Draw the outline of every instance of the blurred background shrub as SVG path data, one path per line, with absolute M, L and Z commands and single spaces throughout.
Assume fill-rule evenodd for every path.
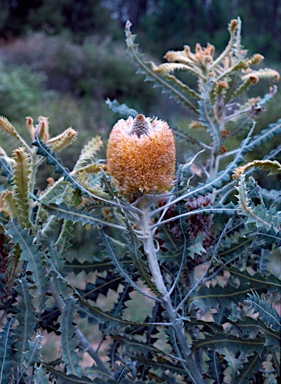
M 71 125 L 79 132 L 83 145 L 93 134 L 100 133 L 105 139 L 116 118 L 105 105 L 106 98 L 115 99 L 147 115 L 157 115 L 169 120 L 170 124 L 181 125 L 182 119 L 186 122 L 190 115 L 171 100 L 153 89 L 150 84 L 143 82 L 143 76 L 135 76 L 135 68 L 126 54 L 123 31 L 126 20 L 130 19 L 133 25 L 133 31 L 138 34 L 138 40 L 147 54 L 147 59 L 159 63 L 168 49 L 181 49 L 186 43 L 192 47 L 198 42 L 205 46 L 208 41 L 214 44 L 218 52 L 225 44 L 228 38 L 225 28 L 231 17 L 241 16 L 243 25 L 243 42 L 253 52 L 258 52 L 266 56 L 268 66 L 280 71 L 281 44 L 281 23 L 279 15 L 281 11 L 281 4 L 279 0 L 272 1 L 258 0 L 254 2 L 206 0 L 198 0 L 190 2 L 183 0 L 97 0 L 65 0 L 58 2 L 54 0 L 0 0 L 0 63 L 1 61 L 0 113 L 5 115 L 16 123 L 22 124 L 24 116 L 31 115 L 35 118 L 39 115 L 43 114 L 48 116 L 54 128 Z M 268 125 L 268 116 L 273 117 L 272 122 L 281 115 L 274 100 L 268 108 L 267 121 L 260 119 L 260 127 Z M 268 93 L 268 84 L 262 82 L 256 94 Z M 190 84 L 194 83 L 195 79 L 190 78 Z

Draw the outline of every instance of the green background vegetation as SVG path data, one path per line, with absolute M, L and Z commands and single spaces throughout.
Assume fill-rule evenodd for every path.
M 126 54 L 123 31 L 126 20 L 130 19 L 133 25 L 132 30 L 137 34 L 141 49 L 145 50 L 148 59 L 160 63 L 165 52 L 170 49 L 181 49 L 186 43 L 193 49 L 197 42 L 205 46 L 208 41 L 214 44 L 218 51 L 224 46 L 228 38 L 226 27 L 231 17 L 241 16 L 243 27 L 243 41 L 246 47 L 265 56 L 267 65 L 275 69 L 280 70 L 281 44 L 281 23 L 280 19 L 281 3 L 277 0 L 269 2 L 262 0 L 251 2 L 236 0 L 198 0 L 194 1 L 180 0 L 110 0 L 64 0 L 60 1 L 48 0 L 0 0 L 0 73 L 1 77 L 0 92 L 0 112 L 24 130 L 24 117 L 30 115 L 35 119 L 42 114 L 49 117 L 52 132 L 59 132 L 68 125 L 79 131 L 79 143 L 70 150 L 77 151 L 89 138 L 98 133 L 105 139 L 118 116 L 114 116 L 105 105 L 106 98 L 115 99 L 147 115 L 155 115 L 168 120 L 171 125 L 180 126 L 183 119 L 185 126 L 188 112 L 183 110 L 172 101 L 152 88 L 150 84 L 143 82 L 143 76 L 135 76 L 135 68 Z M 281 98 L 277 96 L 269 106 L 270 111 L 265 119 L 261 119 L 262 129 L 281 115 L 278 107 Z M 268 84 L 263 84 L 257 94 L 267 93 Z

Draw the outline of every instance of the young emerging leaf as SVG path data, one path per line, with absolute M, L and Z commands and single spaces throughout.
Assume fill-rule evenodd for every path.
M 14 151 L 13 156 L 15 163 L 13 167 L 13 188 L 14 192 L 13 197 L 17 210 L 17 217 L 18 221 L 22 228 L 28 228 L 31 224 L 30 220 L 31 210 L 31 202 L 29 197 L 30 187 L 30 181 L 32 170 L 32 161 L 30 155 L 26 152 L 24 148 L 19 148 Z
M 233 176 L 234 179 L 238 179 L 240 175 L 252 167 L 260 167 L 264 170 L 269 170 L 270 174 L 274 174 L 281 173 L 281 165 L 278 161 L 266 160 L 255 160 L 251 162 L 239 167 L 234 171 Z
M 97 153 L 100 149 L 103 144 L 99 136 L 92 138 L 87 144 L 86 144 L 82 150 L 78 160 L 75 165 L 73 169 L 75 171 L 76 171 L 88 165 L 91 165 L 96 162 L 96 157 Z

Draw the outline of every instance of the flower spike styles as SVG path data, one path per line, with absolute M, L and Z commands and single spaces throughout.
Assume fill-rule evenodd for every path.
M 134 120 L 131 116 L 126 120 L 122 119 L 117 122 L 113 128 L 108 141 L 107 154 L 107 167 L 109 173 L 117 184 L 118 190 L 125 195 L 131 194 L 135 195 L 159 193 L 167 191 L 173 187 L 175 174 L 175 142 L 173 133 L 166 122 L 156 118 L 152 119 L 140 114 Z

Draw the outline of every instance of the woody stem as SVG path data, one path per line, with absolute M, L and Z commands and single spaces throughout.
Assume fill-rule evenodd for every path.
M 150 200 L 149 196 L 143 196 L 138 203 L 138 207 L 142 212 L 140 215 L 140 229 L 142 233 L 142 241 L 145 253 L 147 257 L 149 268 L 154 281 L 154 283 L 159 293 L 159 297 L 167 313 L 172 326 L 175 337 L 179 346 L 179 350 L 180 356 L 178 356 L 186 361 L 183 364 L 185 370 L 194 384 L 204 384 L 204 380 L 191 354 L 190 347 L 187 342 L 181 320 L 177 316 L 177 314 L 172 304 L 170 295 L 165 285 L 164 279 L 160 268 L 157 256 L 157 252 L 154 245 L 153 230 L 151 226 L 151 219 Z

